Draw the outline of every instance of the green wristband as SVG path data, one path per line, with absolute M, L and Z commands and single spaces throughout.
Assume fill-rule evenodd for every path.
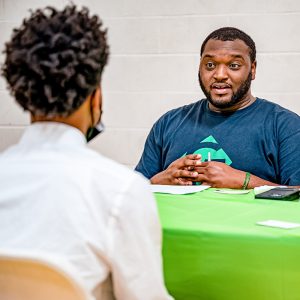
M 248 185 L 250 181 L 251 174 L 248 172 L 246 172 L 246 174 L 244 182 L 242 188 L 243 190 L 247 189 Z

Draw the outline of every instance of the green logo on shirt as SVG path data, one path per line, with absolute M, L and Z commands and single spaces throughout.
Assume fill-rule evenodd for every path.
M 202 157 L 202 161 L 208 161 L 209 156 L 210 154 L 210 160 L 213 161 L 217 161 L 225 163 L 228 165 L 232 165 L 232 161 L 223 149 L 219 147 L 218 143 L 212 135 L 211 135 L 206 138 L 200 142 L 200 143 L 202 147 L 195 151 L 193 154 L 200 154 Z

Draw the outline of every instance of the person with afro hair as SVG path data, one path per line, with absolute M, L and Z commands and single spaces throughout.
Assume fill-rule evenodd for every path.
M 74 5 L 70 5 L 61 10 L 50 7 L 32 12 L 30 17 L 24 20 L 21 26 L 14 30 L 10 41 L 6 43 L 4 52 L 5 56 L 2 72 L 7 81 L 11 94 L 22 108 L 30 113 L 31 123 L 26 129 L 20 141 L 0 154 L 0 248 L 4 248 L 50 256 L 55 260 L 64 260 L 74 268 L 91 294 L 97 299 L 141 299 L 146 300 L 171 299 L 164 286 L 161 256 L 161 233 L 156 204 L 147 182 L 141 175 L 118 164 L 88 148 L 86 143 L 102 130 L 101 117 L 102 98 L 100 85 L 103 70 L 107 63 L 109 54 L 106 30 L 102 28 L 102 22 L 98 16 L 90 16 L 88 8 L 79 9 Z

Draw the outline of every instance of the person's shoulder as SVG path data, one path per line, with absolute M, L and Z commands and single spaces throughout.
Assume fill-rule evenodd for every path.
M 88 158 L 92 163 L 95 168 L 99 168 L 103 170 L 110 169 L 114 170 L 117 172 L 122 172 L 120 173 L 126 172 L 128 168 L 127 168 L 123 165 L 107 157 L 96 150 L 95 150 L 91 148 L 87 148 L 86 150 L 86 154 Z
M 126 166 L 119 163 L 105 156 L 93 149 L 87 148 L 80 155 L 81 160 L 77 169 L 73 167 L 72 179 L 84 186 L 84 191 L 86 191 L 86 198 L 93 203 L 99 212 L 105 210 L 109 215 L 114 211 L 117 215 L 124 214 L 124 211 L 130 212 L 137 211 L 144 208 L 147 209 L 153 205 L 146 202 L 150 199 L 153 203 L 153 197 L 150 188 L 149 181 L 140 174 Z
M 185 115 L 189 113 L 199 114 L 199 110 L 203 109 L 206 103 L 206 100 L 204 99 L 193 102 L 170 110 L 165 113 L 159 118 L 155 124 L 161 123 L 172 120 L 177 118 L 181 118 L 182 115 Z
M 13 144 L 15 145 L 12 145 L 0 152 L 0 159 L 6 159 L 10 157 L 17 149 L 18 148 L 18 144 Z
M 286 108 L 285 108 L 278 104 L 264 99 L 258 99 L 259 103 L 258 108 L 258 113 L 264 114 L 270 124 L 273 124 L 274 128 L 277 128 L 276 132 L 284 135 L 288 135 L 290 134 L 294 135 L 295 133 L 300 134 L 300 116 L 296 113 Z
M 259 105 L 259 109 L 262 109 L 263 107 L 263 111 L 270 110 L 268 111 L 272 111 L 275 115 L 281 114 L 279 115 L 288 115 L 292 117 L 300 120 L 300 116 L 296 113 L 272 101 L 261 98 L 257 98 L 258 103 Z
M 132 203 L 127 205 L 131 206 L 135 204 L 133 203 L 136 201 L 143 203 L 145 201 L 141 197 L 147 199 L 152 195 L 150 191 L 150 182 L 143 175 L 136 171 L 111 159 L 104 156 L 98 153 L 93 153 L 96 159 L 93 160 L 92 174 L 95 188 L 101 190 L 102 192 L 105 190 L 107 195 L 112 194 L 116 195 L 120 195 L 120 201 L 127 201 L 129 198 Z M 91 153 L 95 151 L 92 149 Z M 114 202 L 111 198 L 110 201 Z
M 142 181 L 146 182 L 146 179 L 139 174 L 128 167 L 107 157 L 92 149 L 88 148 L 87 150 L 89 166 L 92 170 L 94 174 L 97 174 L 103 178 L 109 178 L 113 182 L 120 184 L 125 184 L 128 182 L 136 179 L 140 181 L 137 177 L 142 179 Z
M 194 111 L 202 108 L 202 107 L 206 101 L 207 100 L 203 99 L 192 103 L 188 104 L 172 109 L 165 113 L 162 117 L 166 116 L 179 114 L 183 112 Z

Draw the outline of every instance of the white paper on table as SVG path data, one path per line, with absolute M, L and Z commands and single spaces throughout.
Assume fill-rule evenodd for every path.
M 199 192 L 209 188 L 211 186 L 205 185 L 188 186 L 172 185 L 151 185 L 151 190 L 154 194 L 154 192 L 158 193 L 177 194 L 189 194 Z
M 242 194 L 246 194 L 250 192 L 250 190 L 242 190 L 226 189 L 217 189 L 213 192 L 224 194 L 230 194 L 235 195 L 235 194 L 239 195 Z
M 278 228 L 289 229 L 300 227 L 300 224 L 298 223 L 287 222 L 283 221 L 275 220 L 268 220 L 264 221 L 261 221 L 256 223 L 256 224 L 270 227 L 274 227 Z

